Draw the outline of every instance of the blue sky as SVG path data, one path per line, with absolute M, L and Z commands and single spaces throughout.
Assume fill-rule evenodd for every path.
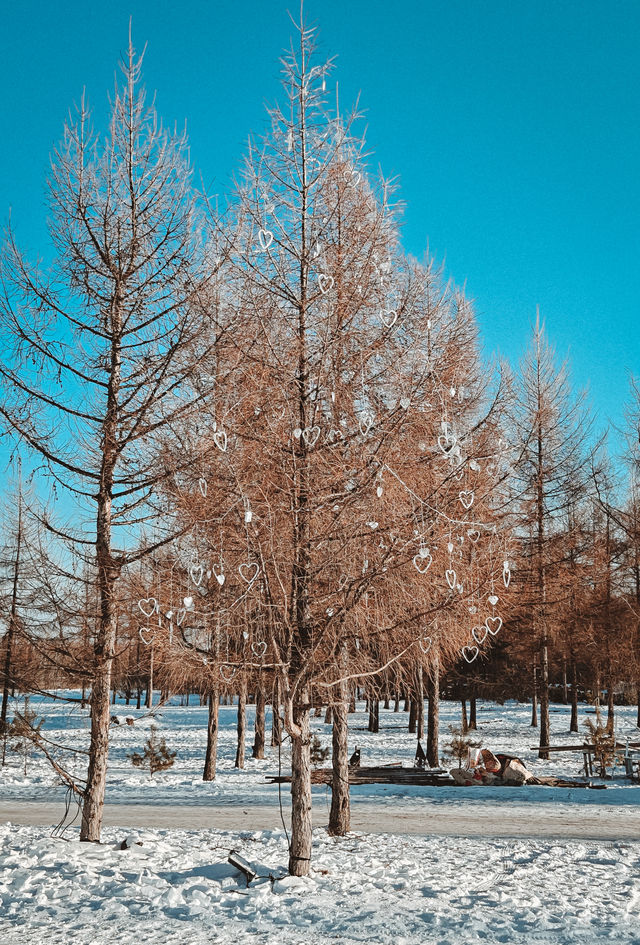
M 336 55 L 341 102 L 346 106 L 360 93 L 373 166 L 398 179 L 405 206 L 404 246 L 420 258 L 428 247 L 474 300 L 487 352 L 499 350 L 515 363 L 526 346 L 538 306 L 560 355 L 569 355 L 577 388 L 588 386 L 601 421 L 620 421 L 630 370 L 640 374 L 639 300 L 637 282 L 640 238 L 640 3 L 621 0 L 607 3 L 584 0 L 513 2 L 374 0 L 306 0 L 307 17 L 319 26 L 321 47 L 327 56 Z M 27 0 L 2 7 L 0 50 L 4 76 L 0 113 L 0 217 L 5 221 L 10 209 L 22 245 L 46 253 L 44 183 L 50 150 L 60 136 L 65 115 L 85 86 L 98 120 L 103 116 L 118 57 L 125 47 L 130 14 L 137 46 L 148 43 L 144 74 L 166 122 L 188 123 L 194 163 L 213 192 L 225 193 L 241 159 L 248 134 L 265 128 L 264 104 L 279 97 L 279 57 L 292 31 L 287 9 L 298 12 L 297 0 L 192 1 L 187 5 L 145 0 L 99 4 Z

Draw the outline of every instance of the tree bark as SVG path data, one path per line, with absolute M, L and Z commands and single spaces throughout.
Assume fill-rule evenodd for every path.
M 342 679 L 335 689 L 336 701 L 333 706 L 332 751 L 332 795 L 328 831 L 331 836 L 343 836 L 350 831 L 350 802 L 348 752 L 348 689 L 346 680 Z M 348 660 L 346 648 L 342 648 L 342 665 L 344 669 Z
M 261 680 L 258 686 L 256 697 L 255 734 L 252 752 L 252 756 L 257 759 L 264 759 L 265 739 L 265 694 Z
M 427 729 L 427 744 L 426 749 L 427 763 L 431 768 L 439 767 L 439 711 L 440 705 L 439 682 L 439 656 L 435 655 L 427 681 L 428 706 Z
M 2 764 L 4 767 L 5 762 L 7 738 L 7 717 L 9 693 L 12 683 L 12 676 L 11 672 L 13 643 L 17 622 L 17 607 L 22 537 L 22 495 L 20 482 L 18 501 L 18 521 L 11 601 L 8 630 L 5 636 L 5 654 L 3 674 L 3 687 L 2 704 L 0 712 L 0 728 L 3 738 Z
M 466 698 L 461 698 L 461 728 L 462 734 L 467 734 L 469 728 L 468 723 Z
M 281 700 L 280 689 L 280 681 L 276 678 L 273 688 L 272 703 L 272 725 L 271 744 L 273 747 L 277 746 L 281 743 L 282 733 L 282 725 L 280 713 Z
M 312 840 L 312 811 L 309 708 L 307 694 L 301 694 L 300 703 L 293 706 L 293 718 L 298 734 L 291 734 L 292 769 L 291 792 L 292 801 L 291 822 L 291 839 L 289 855 L 289 874 L 297 876 L 307 876 L 310 871 Z
M 237 748 L 234 767 L 240 769 L 244 769 L 245 763 L 246 714 L 246 698 L 247 690 L 246 681 L 243 679 L 240 684 L 238 696 L 237 725 Z
M 417 739 L 421 742 L 424 738 L 424 685 L 423 668 L 420 663 L 416 669 L 416 700 L 417 706 L 416 721 Z
M 477 702 L 475 688 L 472 689 L 469 702 L 470 706 L 469 723 L 469 730 L 477 731 Z
M 215 781 L 216 771 L 218 732 L 219 726 L 218 722 L 219 706 L 219 693 L 217 689 L 213 689 L 209 691 L 208 705 L 207 743 L 203 776 L 203 781 Z
M 153 702 L 154 669 L 154 645 L 152 642 L 149 648 L 149 666 L 146 691 L 145 708 L 152 708 Z
M 531 727 L 538 727 L 537 701 L 537 694 L 538 690 L 537 681 L 537 665 L 534 659 L 533 670 L 533 684 L 532 707 L 532 712 Z
M 578 696 L 577 673 L 577 667 L 575 659 L 572 659 L 571 664 L 572 681 L 571 684 L 571 708 L 570 731 L 576 733 L 579 731 L 578 722 Z

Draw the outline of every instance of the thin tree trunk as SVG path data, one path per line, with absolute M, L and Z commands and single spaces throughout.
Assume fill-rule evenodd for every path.
M 0 712 L 0 728 L 3 738 L 2 763 L 3 767 L 5 763 L 7 737 L 7 721 L 8 702 L 12 679 L 11 672 L 13 642 L 17 623 L 17 604 L 22 538 L 22 503 L 21 482 L 20 480 L 18 504 L 18 524 L 16 540 L 16 551 L 12 587 L 11 606 L 8 629 L 5 638 L 5 655 L 3 675 L 3 687 L 2 704 Z
M 281 699 L 280 690 L 280 681 L 276 678 L 273 688 L 272 703 L 272 723 L 271 746 L 277 746 L 281 743 L 282 733 L 282 726 L 280 712 Z
M 348 753 L 348 686 L 343 678 L 334 690 L 337 702 L 333 705 L 332 752 L 332 795 L 328 831 L 332 836 L 343 836 L 350 831 L 350 803 Z M 348 657 L 345 646 L 342 651 L 341 665 L 345 670 Z
M 575 659 L 572 659 L 571 664 L 572 681 L 571 684 L 571 708 L 570 731 L 576 733 L 579 731 L 578 722 L 578 696 L 577 673 L 577 667 Z
M 607 731 L 611 734 L 613 734 L 614 728 L 614 717 L 615 713 L 614 700 L 613 683 L 611 675 L 609 674 L 607 692 L 607 721 L 606 725 Z
M 426 753 L 428 766 L 434 768 L 439 766 L 439 711 L 440 705 L 439 682 L 439 656 L 436 655 L 431 665 L 429 675 L 427 679 L 428 708 L 427 725 L 427 740 Z
M 415 697 L 415 693 L 412 693 L 409 703 L 409 711 L 408 730 L 410 734 L 415 734 L 417 730 L 417 702 Z
M 562 682 L 563 694 L 562 701 L 564 705 L 568 705 L 568 689 L 567 666 L 567 662 L 566 657 L 563 656 L 562 661 Z
M 245 765 L 245 749 L 246 727 L 246 698 L 247 690 L 246 681 L 243 679 L 240 684 L 238 696 L 237 725 L 237 748 L 234 767 L 239 769 L 243 769 Z
M 537 681 L 537 665 L 534 658 L 533 671 L 533 684 L 532 707 L 532 712 L 531 727 L 538 727 L 537 701 L 537 694 L 538 690 Z
M 154 645 L 152 642 L 149 649 L 150 650 L 149 657 L 149 669 L 148 674 L 145 707 L 151 709 L 153 702 L 154 669 Z
M 254 743 L 252 750 L 252 756 L 257 759 L 264 759 L 265 739 L 265 694 L 261 680 L 257 688 L 256 700 L 255 731 Z
M 291 734 L 291 747 L 292 769 L 291 792 L 292 803 L 291 816 L 291 838 L 289 858 L 289 874 L 297 876 L 305 876 L 309 874 L 310 868 L 312 841 L 312 816 L 310 741 L 310 728 L 308 696 L 305 692 L 300 694 L 300 703 L 293 706 L 293 721 L 300 734 Z
M 418 741 L 424 740 L 424 683 L 423 668 L 420 663 L 416 669 L 416 701 L 417 705 L 416 722 L 417 737 Z
M 219 723 L 219 693 L 218 689 L 211 689 L 209 693 L 208 706 L 207 743 L 204 768 L 203 773 L 203 781 L 211 781 L 215 780 L 216 772 L 217 750 Z
M 461 728 L 462 734 L 467 734 L 468 730 L 468 726 L 467 707 L 466 698 L 461 698 Z
M 477 731 L 477 702 L 475 688 L 472 688 L 469 701 L 470 708 L 469 719 L 469 730 Z

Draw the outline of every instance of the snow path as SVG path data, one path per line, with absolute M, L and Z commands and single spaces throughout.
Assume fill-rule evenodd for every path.
M 188 945 L 327 945 L 338 942 L 342 945 L 432 945 L 532 945 L 596 945 L 606 940 L 621 945 L 637 945 L 640 902 L 640 842 L 570 841 L 357 835 L 336 839 L 319 830 L 315 834 L 311 877 L 300 879 L 284 876 L 287 850 L 283 831 L 156 831 L 137 834 L 143 845 L 120 850 L 123 831 L 107 828 L 102 846 L 79 844 L 76 831 L 68 834 L 69 841 L 52 838 L 45 828 L 0 826 L 0 942 L 4 945 L 132 945 L 165 945 L 176 940 Z M 243 877 L 225 861 L 234 848 L 253 864 L 260 876 L 248 889 Z
M 482 789 L 473 788 L 466 791 L 460 788 L 465 800 L 457 804 L 432 804 L 427 800 L 416 803 L 410 799 L 394 798 L 392 803 L 352 802 L 352 830 L 375 834 L 404 834 L 416 836 L 462 836 L 640 840 L 640 815 L 635 807 L 597 805 L 559 804 L 535 807 L 516 803 L 484 803 L 468 796 Z M 255 806 L 245 801 L 245 805 L 188 805 L 106 804 L 104 825 L 132 828 L 248 830 L 278 830 L 282 826 L 278 808 L 273 806 Z M 53 826 L 61 820 L 65 808 L 61 804 L 34 802 L 0 802 L 0 823 Z M 325 803 L 316 803 L 313 810 L 314 827 L 327 826 L 328 817 Z M 290 827 L 290 805 L 287 797 L 282 799 L 286 826 Z

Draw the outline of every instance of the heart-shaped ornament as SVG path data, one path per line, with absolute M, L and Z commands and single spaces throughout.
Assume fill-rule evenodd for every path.
M 150 617 L 159 610 L 159 605 L 155 597 L 150 597 L 145 599 L 140 599 L 138 602 L 138 606 L 141 611 L 146 617 Z
M 186 614 L 186 608 L 181 608 L 177 611 L 176 620 L 178 626 L 181 626 L 185 618 Z
M 477 643 L 481 645 L 487 637 L 488 631 L 487 625 L 483 625 L 479 626 L 475 626 L 472 631 L 472 635 L 474 639 Z
M 457 582 L 457 576 L 455 570 L 451 569 L 446 569 L 445 575 L 447 583 L 451 590 L 455 589 Z
M 199 565 L 190 567 L 190 575 L 191 579 L 196 586 L 200 586 L 204 576 L 204 569 L 202 565 Z
M 490 605 L 494 607 L 498 602 L 499 600 L 498 596 L 494 594 L 493 594 L 488 597 L 488 601 Z
M 239 566 L 239 573 L 242 579 L 250 586 L 256 579 L 259 573 L 259 565 L 256 561 L 252 562 L 244 563 Z
M 362 435 L 365 436 L 369 433 L 373 425 L 373 419 L 372 415 L 367 413 L 360 418 L 359 423 L 359 428 Z
M 455 439 L 452 435 L 446 434 L 438 436 L 438 445 L 444 454 L 449 454 L 455 444 Z
M 229 681 L 236 675 L 237 668 L 228 664 L 221 664 L 219 668 L 220 675 L 224 681 Z
M 414 556 L 413 561 L 414 566 L 419 573 L 423 574 L 427 572 L 431 566 L 433 561 L 432 557 L 428 551 L 426 556 L 419 553 Z
M 400 407 L 404 410 L 408 410 L 410 406 L 410 399 L 408 398 L 402 398 L 399 402 Z
M 376 494 L 379 499 L 383 494 L 383 488 L 380 484 L 376 489 Z
M 198 482 L 199 488 L 201 493 L 203 497 L 207 497 L 207 481 L 202 476 Z
M 326 294 L 332 288 L 334 284 L 334 280 L 332 276 L 322 273 L 318 277 L 318 285 L 322 294 Z
M 473 605 L 468 608 L 469 613 L 472 615 L 476 614 L 478 609 L 477 608 L 475 605 Z
M 475 472 L 480 471 L 481 468 L 479 463 L 474 459 L 472 459 L 469 464 L 470 469 L 474 471 Z
M 448 553 L 451 554 L 452 554 L 454 550 L 454 546 L 453 542 L 448 542 L 447 547 Z
M 474 500 L 474 492 L 470 490 L 461 490 L 458 497 L 462 505 L 466 510 L 470 509 L 473 504 Z
M 508 588 L 510 583 L 511 577 L 511 570 L 507 569 L 503 571 L 503 582 L 505 586 L 505 588 Z
M 269 248 L 273 241 L 273 232 L 269 230 L 264 229 L 260 229 L 258 235 L 261 248 L 265 251 Z
M 480 536 L 479 530 L 473 528 L 468 530 L 467 531 L 467 535 L 471 541 L 475 544 L 478 540 Z
M 461 651 L 461 653 L 464 658 L 468 663 L 472 663 L 479 655 L 479 650 L 477 646 L 464 646 Z
M 251 649 L 254 655 L 260 658 L 264 657 L 267 649 L 267 645 L 266 641 L 262 640 L 251 643 Z
M 485 624 L 490 634 L 495 635 L 498 633 L 502 626 L 502 618 L 498 616 L 490 616 L 485 620 Z
M 382 313 L 380 317 L 383 324 L 386 328 L 390 328 L 394 325 L 397 320 L 397 314 L 396 310 L 388 310 L 383 315 Z
M 306 445 L 310 447 L 313 447 L 317 441 L 320 435 L 320 427 L 316 425 L 311 427 L 305 428 L 302 432 L 302 438 Z
M 139 635 L 142 642 L 145 646 L 149 645 L 153 642 L 155 635 L 155 631 L 153 628 L 145 627 L 141 627 L 139 630 Z
M 429 636 L 423 636 L 419 641 L 419 645 L 423 653 L 427 654 L 430 650 L 432 646 L 432 638 Z
M 189 610 L 193 609 L 194 602 L 192 597 L 188 596 L 183 598 L 183 603 L 185 610 Z
M 213 565 L 212 570 L 217 582 L 220 586 L 224 585 L 226 578 L 225 574 L 223 572 L 222 568 L 220 568 L 220 571 L 217 571 L 215 565 Z
M 214 434 L 214 442 L 218 449 L 222 452 L 226 452 L 228 440 L 226 431 L 222 430 L 217 430 Z

